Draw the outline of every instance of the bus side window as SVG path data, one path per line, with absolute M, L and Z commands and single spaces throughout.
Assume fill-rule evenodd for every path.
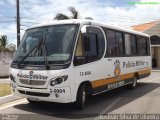
M 104 29 L 106 36 L 107 44 L 107 48 L 105 57 L 110 57 L 114 56 L 112 57 L 123 56 L 124 54 L 124 46 L 123 33 L 119 31 L 111 30 L 104 28 Z
M 105 49 L 104 44 L 105 44 L 104 41 L 104 36 L 102 32 L 99 28 L 93 27 L 88 27 L 86 30 L 88 31 L 85 33 L 80 33 L 76 48 L 75 54 L 74 65 L 80 65 L 95 61 L 101 58 L 104 53 L 104 47 Z
M 132 51 L 131 45 L 130 34 L 125 34 L 125 54 L 127 55 L 131 55 Z
M 82 34 L 82 37 L 79 37 L 79 41 L 78 39 L 75 55 L 75 58 L 78 63 L 75 64 L 78 65 L 79 65 L 91 62 L 97 59 L 98 54 L 97 39 L 96 35 L 92 34 Z
M 90 61 L 94 61 L 94 59 L 96 59 L 98 55 L 98 45 L 97 36 L 94 34 L 86 34 L 81 36 L 83 36 L 83 43 L 84 55 L 86 59 Z

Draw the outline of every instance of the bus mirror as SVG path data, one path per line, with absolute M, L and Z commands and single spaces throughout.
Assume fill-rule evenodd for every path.
M 83 25 L 81 28 L 81 33 L 86 33 L 87 31 L 87 25 Z

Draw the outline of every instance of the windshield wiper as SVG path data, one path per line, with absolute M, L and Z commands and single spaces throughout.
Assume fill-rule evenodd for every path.
M 42 52 L 44 52 L 44 61 L 45 61 L 46 69 L 50 69 L 50 67 L 48 62 L 47 55 L 49 53 L 47 52 L 47 48 L 46 48 L 46 34 L 43 39 L 41 39 L 37 46 L 31 49 L 21 60 L 18 64 L 17 66 L 18 66 L 19 69 L 21 67 L 21 64 L 24 62 L 25 59 L 35 50 L 35 52 L 33 56 L 35 56 L 36 52 L 38 52 L 38 48 L 42 45 L 43 48 L 42 48 Z M 36 49 L 36 50 L 35 49 Z M 42 54 L 42 53 L 41 54 Z
M 24 61 L 33 51 L 34 50 L 37 48 L 39 48 L 39 45 L 40 47 L 42 40 L 43 42 L 43 37 L 35 48 L 34 46 L 21 60 L 17 65 L 19 69 L 21 66 L 21 65 Z

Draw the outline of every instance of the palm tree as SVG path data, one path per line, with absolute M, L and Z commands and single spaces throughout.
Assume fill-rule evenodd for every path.
M 84 19 L 93 20 L 93 18 L 89 17 L 87 17 Z
M 4 52 L 2 51 L 8 51 L 7 44 L 8 44 L 8 40 L 6 35 L 1 35 L 0 40 L 0 51 Z
M 60 13 L 56 14 L 55 18 L 53 19 L 58 20 L 71 19 L 78 19 L 79 17 L 79 12 L 73 7 L 69 7 L 68 9 L 72 14 L 70 17 L 62 13 Z

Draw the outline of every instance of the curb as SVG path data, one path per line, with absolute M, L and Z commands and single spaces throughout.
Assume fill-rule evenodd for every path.
M 5 96 L 1 97 L 0 98 L 0 105 L 14 101 L 20 99 L 24 98 L 22 97 L 16 96 L 12 94 L 8 95 Z

